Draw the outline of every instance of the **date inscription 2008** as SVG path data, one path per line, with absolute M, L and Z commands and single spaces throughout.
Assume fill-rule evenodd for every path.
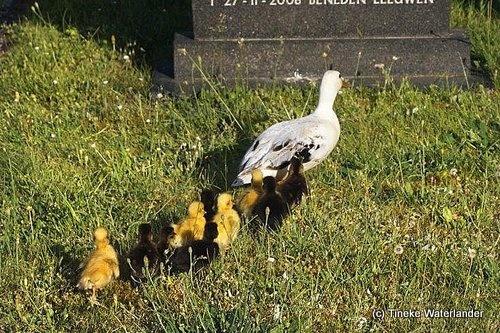
M 216 4 L 215 5 L 216 0 L 210 0 L 210 6 L 221 5 L 227 7 L 231 7 L 241 5 L 248 5 L 252 6 L 263 5 L 275 6 L 290 5 L 303 5 L 301 4 L 310 5 L 364 5 L 368 4 L 381 5 L 404 5 L 434 4 L 434 0 L 225 0 Z

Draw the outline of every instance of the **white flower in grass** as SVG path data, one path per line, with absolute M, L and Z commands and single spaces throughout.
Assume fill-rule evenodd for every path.
M 399 57 L 395 56 L 392 56 L 392 60 L 396 61 L 399 60 Z
M 150 118 L 146 119 L 146 123 L 150 123 L 152 121 L 149 119 Z
M 458 170 L 455 168 L 451 168 L 449 172 L 452 177 L 456 177 L 458 173 Z
M 275 321 L 276 321 L 280 320 L 282 316 L 282 312 L 279 305 L 275 305 L 274 310 L 274 312 L 273 317 Z
M 123 58 L 125 61 L 129 61 L 130 59 L 131 58 L 127 55 L 124 55 Z
M 401 244 L 397 244 L 399 245 L 396 245 L 394 249 L 394 253 L 397 255 L 401 255 L 404 251 L 404 249 L 402 245 Z
M 382 63 L 378 63 L 373 66 L 377 69 L 384 69 L 385 67 L 386 66 Z
M 367 321 L 367 319 L 365 317 L 361 316 L 358 321 L 358 328 L 361 329 L 366 325 Z
M 34 48 L 36 51 L 39 51 L 40 48 L 37 46 Z
M 94 149 L 96 148 L 96 143 L 93 143 L 89 146 Z
M 470 259 L 474 259 L 476 256 L 477 255 L 477 251 L 476 250 L 472 248 L 468 248 L 468 256 Z
M 155 96 L 159 99 L 163 98 L 163 94 L 161 93 L 159 93 Z
M 59 84 L 58 83 L 58 81 L 57 80 L 53 80 L 52 84 L 53 83 L 55 85 Z
M 272 257 L 268 257 L 267 262 L 272 263 L 273 263 L 277 260 L 276 259 Z
M 51 133 L 51 138 L 56 138 L 56 134 L 55 133 Z
M 421 250 L 435 252 L 436 248 L 435 245 L 427 244 L 421 248 L 423 249 Z
M 108 80 L 104 80 L 103 83 L 105 85 L 106 85 L 110 82 Z
M 117 106 L 118 110 L 122 110 L 123 106 L 121 105 L 119 105 Z

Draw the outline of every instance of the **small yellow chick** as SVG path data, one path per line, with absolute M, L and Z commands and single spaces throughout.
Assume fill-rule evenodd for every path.
M 187 245 L 195 240 L 199 240 L 203 238 L 206 221 L 205 216 L 204 206 L 202 202 L 195 201 L 189 205 L 188 210 L 188 217 L 186 218 L 178 224 L 172 226 L 174 230 L 174 236 L 170 240 L 170 247 L 176 248 Z
M 246 217 L 251 217 L 253 209 L 263 192 L 263 176 L 262 172 L 258 169 L 254 169 L 252 172 L 251 187 L 246 192 L 240 201 L 239 204 L 241 211 Z
M 240 218 L 237 212 L 233 208 L 233 199 L 232 194 L 224 193 L 219 195 L 217 199 L 217 212 L 214 218 L 214 222 L 217 224 L 218 230 L 218 235 L 215 241 L 219 246 L 222 251 L 227 250 L 236 237 L 239 231 L 240 227 Z
M 101 227 L 94 230 L 94 241 L 96 246 L 95 250 L 91 253 L 86 262 L 85 267 L 81 275 L 78 285 L 79 288 L 85 290 L 92 289 L 92 298 L 95 299 L 96 291 L 103 288 L 110 283 L 113 278 L 119 278 L 119 269 L 118 256 L 114 249 L 109 243 L 107 230 Z

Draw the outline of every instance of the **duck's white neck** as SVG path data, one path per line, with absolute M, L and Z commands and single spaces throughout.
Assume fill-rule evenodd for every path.
M 332 88 L 333 87 L 328 87 L 324 84 L 322 84 L 320 89 L 320 93 L 319 102 L 315 111 L 314 114 L 318 116 L 330 117 L 335 114 L 333 110 L 333 105 L 338 92 L 337 90 Z

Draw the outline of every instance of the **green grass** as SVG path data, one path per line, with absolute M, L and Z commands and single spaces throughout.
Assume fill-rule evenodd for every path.
M 0 58 L 0 310 L 0 331 L 165 331 L 169 332 L 222 331 L 322 332 L 343 331 L 447 331 L 494 332 L 498 328 L 500 184 L 500 108 L 499 83 L 500 25 L 497 19 L 487 20 L 484 8 L 453 5 L 453 24 L 467 27 L 479 65 L 489 72 L 497 90 L 480 87 L 470 91 L 432 87 L 423 92 L 405 84 L 380 90 L 361 89 L 346 91 L 337 100 L 336 109 L 343 129 L 338 147 L 324 163 L 307 173 L 313 195 L 288 218 L 281 232 L 253 237 L 244 229 L 231 251 L 199 276 L 161 277 L 134 291 L 127 282 L 117 281 L 99 295 L 99 305 L 91 306 L 86 295 L 75 290 L 78 265 L 92 248 L 92 230 L 99 225 L 109 228 L 115 248 L 123 255 L 134 245 L 138 224 L 151 221 L 157 231 L 163 223 L 180 219 L 199 188 L 212 185 L 225 190 L 248 143 L 264 128 L 277 121 L 309 113 L 317 98 L 316 87 L 221 90 L 218 95 L 208 90 L 193 98 L 149 98 L 150 78 L 148 66 L 161 51 L 148 49 L 139 64 L 125 61 L 122 52 L 113 50 L 109 35 L 117 33 L 104 27 L 91 38 L 85 16 L 69 6 L 63 22 L 64 4 L 54 1 L 43 16 L 7 28 L 13 47 Z M 482 319 L 372 319 L 372 309 L 476 309 L 484 311 Z M 127 39 L 122 46 L 137 38 L 139 48 L 149 43 L 121 26 Z M 402 245 L 403 254 L 394 253 Z

